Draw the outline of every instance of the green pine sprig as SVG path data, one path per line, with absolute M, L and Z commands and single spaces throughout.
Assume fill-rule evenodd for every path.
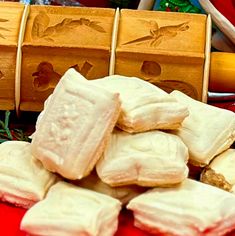
M 17 140 L 21 141 L 25 141 L 30 142 L 30 138 L 26 135 L 24 133 L 21 129 L 14 129 L 10 130 L 9 125 L 10 115 L 10 111 L 6 111 L 4 121 L 0 120 L 0 143 L 2 143 L 6 141 Z

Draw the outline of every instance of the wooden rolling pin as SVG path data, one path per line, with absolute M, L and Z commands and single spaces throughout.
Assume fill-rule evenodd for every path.
M 235 93 L 235 53 L 216 52 L 212 52 L 211 55 L 210 71 L 209 80 L 209 86 L 208 90 L 211 92 L 224 92 Z

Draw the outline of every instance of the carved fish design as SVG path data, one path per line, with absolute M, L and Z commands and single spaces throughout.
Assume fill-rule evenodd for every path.
M 0 79 L 2 79 L 4 75 L 0 70 Z
M 164 40 L 166 40 L 170 38 L 175 37 L 178 33 L 179 32 L 188 30 L 189 28 L 188 22 L 184 22 L 180 24 L 176 25 L 171 25 L 159 27 L 157 22 L 155 21 L 150 21 L 140 20 L 143 22 L 148 25 L 149 25 L 150 29 L 150 34 L 136 39 L 134 39 L 123 44 L 123 45 L 136 44 L 136 45 L 144 43 L 149 43 L 150 46 L 156 47 Z

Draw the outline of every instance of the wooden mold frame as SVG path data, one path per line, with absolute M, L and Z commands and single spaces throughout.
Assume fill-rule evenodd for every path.
M 43 104 L 46 99 L 51 93 L 63 74 L 70 68 L 73 67 L 88 79 L 94 79 L 103 77 L 109 75 L 109 66 L 113 25 L 115 9 L 99 8 L 58 7 L 35 6 L 31 6 L 26 28 L 22 49 L 21 93 L 19 110 L 26 111 L 39 111 L 43 109 Z
M 17 51 L 18 45 L 18 38 L 20 23 L 25 5 L 21 4 L 12 2 L 2 2 L 0 6 L 2 6 L 0 10 L 0 70 L 0 108 L 3 110 L 11 110 L 15 109 L 15 91 L 14 87 L 15 83 L 16 65 L 17 65 L 16 58 Z
M 25 6 L 21 22 L 19 36 L 18 42 L 18 46 L 16 60 L 16 65 L 15 84 L 15 106 L 17 114 L 19 115 L 20 100 L 21 82 L 21 77 L 22 59 L 22 45 L 24 37 L 26 26 L 27 21 L 29 13 L 29 5 L 25 5 Z
M 209 13 L 206 18 L 205 33 L 205 38 L 204 57 L 203 69 L 202 82 L 202 90 L 201 101 L 205 103 L 207 103 L 208 91 L 209 75 L 210 63 L 211 43 L 212 25 L 211 17 Z M 117 8 L 114 24 L 113 35 L 112 49 L 113 53 L 111 55 L 110 71 L 110 75 L 115 74 L 115 67 L 116 55 L 117 41 L 119 29 L 119 25 L 120 21 L 119 22 L 120 16 L 120 12 Z M 139 40 L 137 39 L 138 40 L 133 40 L 135 41 Z M 137 75 L 132 75 L 135 76 Z
M 212 27 L 212 22 L 211 17 L 209 14 L 207 18 L 206 29 L 206 34 L 205 55 L 204 70 L 203 79 L 202 96 L 202 102 L 207 103 L 208 95 L 208 89 L 209 79 L 210 61 L 211 45 Z
M 22 49 L 23 41 L 25 34 L 25 30 L 30 10 L 30 6 L 26 5 L 24 11 L 21 23 L 19 36 L 16 63 L 15 89 L 15 108 L 18 114 L 19 114 L 20 109 L 21 95 L 21 89 L 22 57 Z M 211 18 L 209 14 L 207 17 L 206 24 L 206 28 L 205 43 L 206 41 L 205 50 L 204 71 L 203 75 L 203 79 L 202 100 L 203 102 L 207 102 L 208 83 L 209 79 L 210 54 L 211 40 Z M 111 42 L 110 55 L 109 66 L 109 70 L 108 74 L 112 76 L 115 72 L 116 49 L 117 45 L 117 39 L 119 31 L 119 23 L 120 13 L 119 9 L 116 9 L 114 18 L 113 23 L 112 38 Z
M 116 51 L 116 58 L 115 73 L 130 76 L 136 76 L 152 83 L 168 92 L 177 89 L 198 100 L 202 100 L 203 76 L 205 57 L 206 25 L 207 17 L 203 15 L 171 13 L 166 14 L 163 12 L 148 12 L 144 11 L 139 12 L 128 10 L 122 10 L 121 15 L 120 26 Z

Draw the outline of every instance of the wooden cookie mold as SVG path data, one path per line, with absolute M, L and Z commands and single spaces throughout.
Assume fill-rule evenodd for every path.
M 0 69 L 0 110 L 13 109 L 27 111 L 41 111 L 45 100 L 52 92 L 60 78 L 68 68 L 73 67 L 88 79 L 95 79 L 114 74 L 119 74 L 129 76 L 137 76 L 154 84 L 169 92 L 176 88 L 198 100 L 206 101 L 207 95 L 210 48 L 211 24 L 210 16 L 195 14 L 161 12 L 151 11 L 146 11 L 93 8 L 64 7 L 46 6 L 25 6 L 19 3 L 0 2 L 0 56 L 1 60 Z

